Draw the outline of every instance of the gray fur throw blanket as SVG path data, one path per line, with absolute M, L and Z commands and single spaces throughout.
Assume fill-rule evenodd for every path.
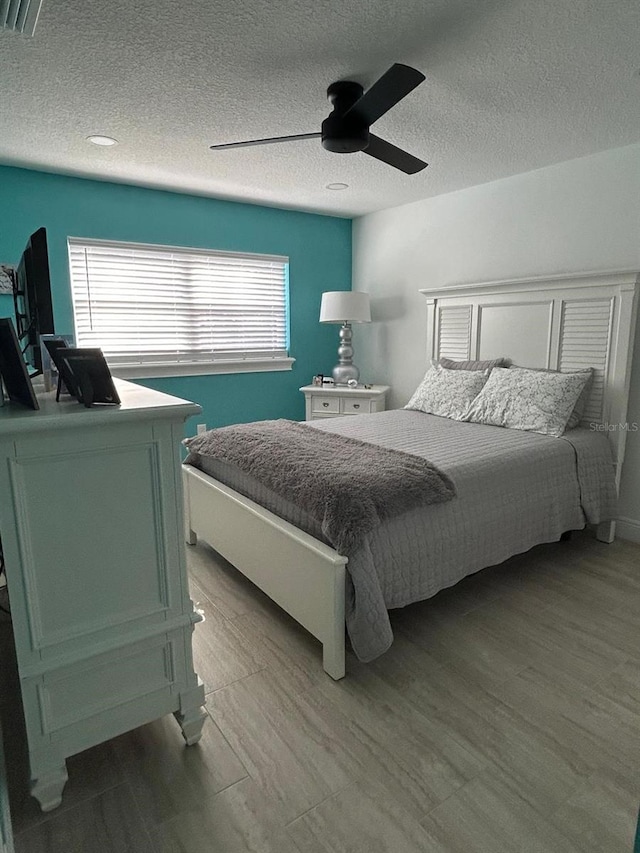
M 326 539 L 338 552 L 346 556 L 355 551 L 365 535 L 381 521 L 420 506 L 448 501 L 456 495 L 455 486 L 448 476 L 427 460 L 410 454 L 313 428 L 303 423 L 281 419 L 242 424 L 214 429 L 183 442 L 190 452 L 184 463 L 198 466 L 200 456 L 213 457 L 234 465 L 286 499 L 297 504 L 319 523 Z

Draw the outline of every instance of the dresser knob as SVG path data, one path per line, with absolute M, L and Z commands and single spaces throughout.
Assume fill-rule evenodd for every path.
M 360 404 L 353 404 L 353 408 L 355 409 L 359 409 L 360 408 Z
M 325 408 L 329 406 L 328 402 L 323 402 L 323 407 L 325 407 Z

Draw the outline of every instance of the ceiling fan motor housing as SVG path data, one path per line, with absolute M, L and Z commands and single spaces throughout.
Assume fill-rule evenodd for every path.
M 322 144 L 325 149 L 337 153 L 352 153 L 365 150 L 369 143 L 369 127 L 356 115 L 345 115 L 352 105 L 362 96 L 364 89 L 360 84 L 349 81 L 339 81 L 328 87 L 327 96 L 333 106 L 333 110 L 327 118 L 323 121 L 321 130 L 322 136 Z

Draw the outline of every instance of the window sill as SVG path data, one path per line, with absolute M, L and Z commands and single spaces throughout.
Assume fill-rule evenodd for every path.
M 262 372 L 277 372 L 291 370 L 295 360 L 294 358 L 281 358 L 279 359 L 231 359 L 208 362 L 202 361 L 170 363 L 124 364 L 110 364 L 110 370 L 114 376 L 125 379 L 166 377 L 205 375 Z

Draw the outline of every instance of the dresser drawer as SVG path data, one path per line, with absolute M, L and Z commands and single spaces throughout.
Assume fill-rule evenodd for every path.
M 360 398 L 351 399 L 347 398 L 341 398 L 341 412 L 344 414 L 356 414 L 369 413 L 371 410 L 371 400 Z
M 86 729 L 96 728 L 100 719 L 104 724 L 123 715 L 144 697 L 169 695 L 176 679 L 174 667 L 182 648 L 181 638 L 169 638 L 164 634 L 98 655 L 89 657 L 80 662 L 59 668 L 38 678 L 27 680 L 26 690 L 30 693 L 35 690 L 35 699 L 30 708 L 31 734 L 35 738 L 73 737 L 73 732 L 80 739 L 86 735 Z M 182 678 L 181 670 L 176 677 Z M 134 721 L 136 714 L 130 715 Z
M 330 396 L 314 395 L 312 398 L 312 412 L 317 413 L 340 414 L 340 398 Z

